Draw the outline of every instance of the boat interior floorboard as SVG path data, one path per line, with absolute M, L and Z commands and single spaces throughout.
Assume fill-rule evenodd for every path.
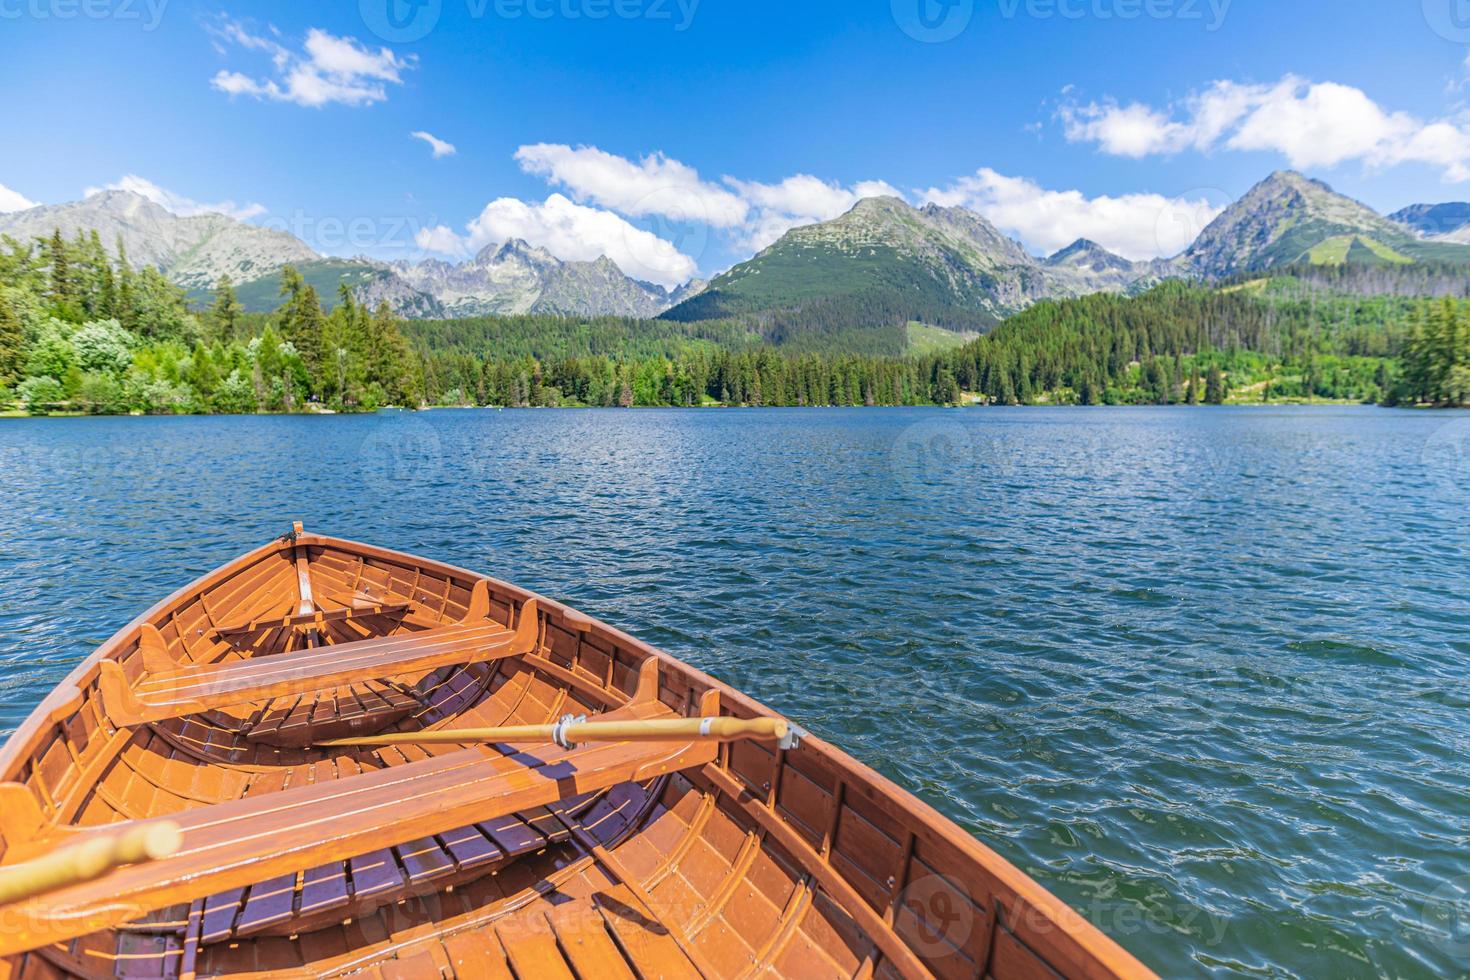
M 710 725 L 773 726 L 771 710 L 628 635 L 554 601 L 455 567 L 341 539 L 309 535 L 300 528 L 183 588 L 114 636 L 57 688 L 0 751 L 0 879 L 88 841 L 100 847 L 167 822 L 177 848 L 141 862 L 135 854 L 1 906 L 0 980 L 246 977 L 578 978 L 993 977 L 997 979 L 1150 977 L 1147 970 L 1020 872 L 902 789 L 806 732 L 783 742 L 711 739 Z M 624 727 L 582 745 L 564 737 L 582 716 Z M 466 731 L 539 725 L 530 742 Z

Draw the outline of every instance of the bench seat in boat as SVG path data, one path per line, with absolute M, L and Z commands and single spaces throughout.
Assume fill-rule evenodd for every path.
M 183 845 L 175 856 L 124 867 L 94 880 L 64 888 L 9 907 L 24 929 L 0 935 L 0 955 L 136 919 L 140 914 L 294 874 L 306 867 L 321 867 L 630 782 L 642 781 L 713 762 L 718 755 L 715 742 L 701 740 L 689 743 L 600 743 L 570 750 L 547 744 L 505 754 L 481 746 L 322 784 L 314 784 L 200 808 L 168 817 L 183 831 Z M 658 700 L 658 661 L 649 659 L 640 673 L 637 692 L 630 704 L 601 716 L 608 720 L 648 720 L 678 717 Z M 7 861 L 22 860 L 61 844 L 79 843 L 92 836 L 117 834 L 120 824 L 43 834 L 6 852 Z M 27 790 L 14 784 L 0 798 L 5 807 L 36 807 Z M 718 693 L 708 692 L 700 709 L 703 716 L 718 715 Z M 117 902 L 117 895 L 128 895 L 127 905 Z
M 381 619 L 401 619 L 411 611 L 412 603 L 388 603 L 379 602 L 365 605 L 353 605 L 333 610 L 315 610 L 311 612 L 268 617 L 237 625 L 220 627 L 214 631 L 223 639 L 231 641 L 275 630 L 317 630 L 328 624 L 354 624 L 364 621 L 372 622 Z
M 254 701 L 289 696 L 464 663 L 481 662 L 523 655 L 536 649 L 539 625 L 534 599 L 521 610 L 519 626 L 514 630 L 484 618 L 417 632 L 320 647 L 275 656 L 253 658 L 219 665 L 181 666 L 170 661 L 158 646 L 150 646 L 146 628 L 142 642 L 146 672 L 130 686 L 120 664 L 111 660 L 101 662 L 99 684 L 110 720 L 122 727 L 163 720 Z

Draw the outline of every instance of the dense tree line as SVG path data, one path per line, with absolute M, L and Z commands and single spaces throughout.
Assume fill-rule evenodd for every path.
M 1366 297 L 1440 298 L 1447 296 L 1462 298 L 1470 297 L 1470 272 L 1464 265 L 1434 261 L 1419 261 L 1411 264 L 1387 263 L 1378 264 L 1346 263 L 1339 265 L 1295 265 L 1280 271 L 1274 281 L 1279 284 L 1289 284 L 1296 289 L 1337 296 Z
M 672 358 L 658 357 L 632 359 L 597 356 L 540 360 L 529 356 L 517 359 L 481 361 L 469 355 L 425 355 L 425 392 L 431 403 L 523 407 L 583 405 L 605 407 L 731 405 L 756 406 L 806 406 L 909 405 L 958 400 L 958 387 L 937 388 L 926 364 L 915 360 L 858 356 L 789 355 L 769 347 L 736 351 L 690 352 Z
M 642 320 L 610 316 L 579 318 L 537 314 L 527 315 L 482 316 L 445 320 L 407 321 L 403 332 L 414 346 L 426 351 L 483 356 L 490 352 L 503 361 L 530 356 L 542 360 L 586 357 L 631 358 L 676 357 L 685 353 L 761 346 L 764 338 L 741 325 L 726 320 L 685 324 L 662 320 Z
M 412 403 L 418 394 L 417 361 L 386 306 L 371 314 L 346 295 L 331 315 L 324 314 L 315 291 L 288 267 L 282 274 L 282 307 L 272 316 L 257 319 L 258 331 L 245 337 L 240 331 L 246 320 L 228 280 L 221 282 L 209 311 L 191 311 L 183 291 L 154 268 L 133 269 L 120 239 L 110 255 L 94 233 L 66 240 L 59 231 L 48 239 L 24 244 L 8 237 L 0 243 L 0 403 L 17 400 L 33 412 L 66 410 L 97 413 L 295 411 L 311 406 L 350 409 Z
M 1385 359 L 1400 345 L 1399 302 L 1269 296 L 1246 290 L 1210 290 L 1175 282 L 1163 284 L 1136 298 L 1107 294 L 1037 304 L 944 359 L 961 388 L 997 405 L 1044 401 L 1091 404 L 1220 402 L 1247 389 L 1261 398 L 1319 398 L 1377 400 L 1391 382 L 1392 373 Z
M 1470 398 L 1470 301 L 1416 301 L 1386 290 L 1377 295 L 1347 295 L 1320 277 L 1243 281 L 1218 290 L 1169 282 L 1136 297 L 1101 295 L 1038 304 L 970 343 L 944 353 L 904 358 L 893 349 L 888 326 L 854 328 L 863 312 L 834 305 L 816 320 L 678 322 L 534 316 L 403 322 L 384 305 L 369 311 L 345 287 L 329 313 L 314 288 L 289 266 L 281 272 L 280 307 L 270 314 L 244 313 L 228 280 L 221 282 L 208 309 L 191 310 L 182 291 L 153 268 L 132 269 L 119 243 L 111 255 L 93 235 L 67 240 L 59 234 L 26 245 L 7 238 L 0 249 L 0 402 L 19 402 L 33 411 L 138 412 L 218 412 L 368 410 L 387 405 L 610 406 L 778 406 L 946 404 L 969 400 L 992 404 L 1183 404 L 1318 398 L 1456 405 Z M 851 345 L 869 329 L 872 344 Z
M 1404 346 L 1401 377 L 1387 399 L 1392 404 L 1428 404 L 1440 406 L 1458 406 L 1470 403 L 1470 302 L 1446 297 L 1436 301 L 1425 301 L 1417 310 Z

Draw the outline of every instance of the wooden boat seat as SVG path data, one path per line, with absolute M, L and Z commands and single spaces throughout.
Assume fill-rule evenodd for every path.
M 424 702 L 398 686 L 380 681 L 369 682 L 272 700 L 241 734 L 246 741 L 284 748 L 304 748 L 320 741 L 377 733 L 424 708 Z
M 350 918 L 360 918 L 381 907 L 464 884 L 496 872 L 515 859 L 568 839 L 572 831 L 547 808 L 538 807 L 354 857 L 209 896 L 199 904 L 202 921 L 198 939 L 206 944 L 259 936 L 291 936 Z M 596 793 L 564 802 L 557 810 L 570 816 L 596 802 L 603 794 Z
M 412 603 L 377 603 L 359 605 L 333 610 L 319 610 L 309 613 L 262 618 L 243 624 L 216 628 L 215 633 L 227 641 L 250 636 L 270 630 L 287 629 L 298 631 L 319 629 L 328 623 L 352 623 L 376 618 L 402 619 L 412 608 Z
M 507 658 L 533 652 L 538 641 L 539 622 L 533 599 L 521 609 L 519 626 L 514 631 L 483 616 L 455 625 L 416 632 L 309 649 L 278 656 L 246 659 L 220 665 L 178 666 L 145 631 L 142 642 L 145 670 L 136 683 L 130 686 L 119 662 L 105 659 L 100 665 L 99 685 L 108 716 L 116 726 L 125 727 L 237 705 L 406 674 L 428 672 L 445 666 Z
M 25 927 L 0 934 L 0 955 L 120 925 L 156 910 L 291 876 L 308 867 L 322 868 L 586 794 L 711 763 L 717 758 L 717 743 L 701 740 L 689 743 L 600 743 L 568 750 L 548 744 L 503 754 L 482 746 L 346 778 L 189 810 L 169 817 L 182 830 L 183 846 L 173 857 L 120 868 L 98 878 L 7 906 L 6 912 Z M 5 862 L 23 861 L 56 847 L 116 834 L 125 824 L 58 828 L 7 847 Z M 677 717 L 658 700 L 658 662 L 651 658 L 643 664 L 634 698 L 626 706 L 606 714 L 605 719 L 642 720 Z M 5 808 L 32 811 L 6 814 L 12 840 L 14 826 L 42 825 L 38 803 L 23 786 L 0 787 Z M 719 715 L 719 692 L 711 690 L 699 705 L 702 716 Z

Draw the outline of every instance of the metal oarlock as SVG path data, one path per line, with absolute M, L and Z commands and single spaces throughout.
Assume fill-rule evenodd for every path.
M 567 730 L 571 725 L 587 723 L 588 715 L 574 715 L 569 714 L 562 716 L 552 727 L 552 741 L 563 749 L 569 750 L 575 748 L 575 744 L 569 741 L 567 737 Z

